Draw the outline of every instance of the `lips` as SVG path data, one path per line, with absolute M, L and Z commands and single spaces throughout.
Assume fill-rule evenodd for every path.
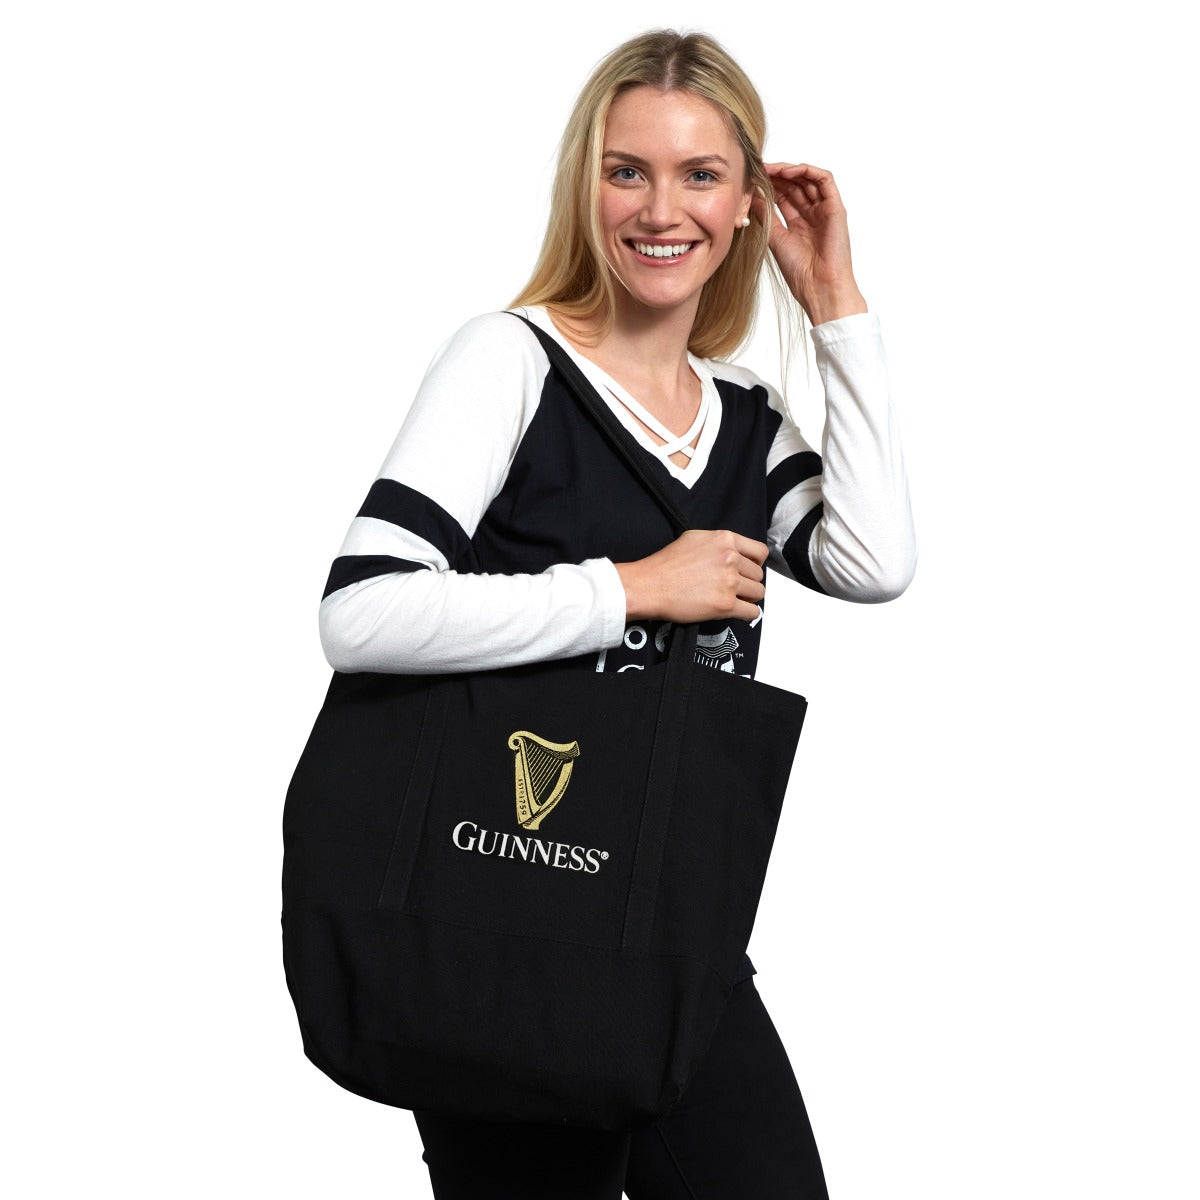
M 633 251 L 636 257 L 641 261 L 658 265 L 665 265 L 677 262 L 687 257 L 698 243 L 694 241 L 666 242 L 662 241 L 646 241 L 638 239 L 626 239 L 626 243 Z

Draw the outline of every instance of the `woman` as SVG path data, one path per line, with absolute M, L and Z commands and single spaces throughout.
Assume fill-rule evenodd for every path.
M 490 668 L 546 659 L 568 659 L 589 670 L 635 670 L 664 656 L 671 623 L 701 621 L 699 654 L 716 669 L 754 674 L 767 563 L 818 592 L 856 601 L 887 601 L 907 587 L 916 561 L 907 487 L 889 405 L 877 325 L 854 281 L 844 208 L 830 172 L 809 165 L 761 162 L 765 122 L 758 96 L 737 65 L 709 38 L 664 31 L 635 38 L 601 62 L 579 98 L 563 141 L 547 237 L 533 277 L 513 307 L 564 345 L 653 465 L 666 477 L 691 531 L 664 543 L 653 500 L 614 499 L 577 406 L 543 403 L 552 371 L 533 332 L 504 312 L 472 320 L 440 349 L 331 572 L 321 610 L 321 641 L 337 671 L 420 672 Z M 651 1129 L 622 1134 L 542 1126 L 529 1128 L 415 1113 L 437 1197 L 721 1197 L 826 1196 L 821 1167 L 796 1079 L 756 989 L 748 956 L 705 1060 L 675 1111 Z M 744 341 L 753 320 L 758 279 L 769 254 L 811 323 L 829 408 L 823 462 L 790 423 L 778 394 L 746 370 L 721 361 Z

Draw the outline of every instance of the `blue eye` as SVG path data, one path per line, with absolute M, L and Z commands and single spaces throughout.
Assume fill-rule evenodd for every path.
M 707 183 L 715 181 L 715 175 L 710 171 L 702 169 L 698 169 L 692 173 L 692 177 L 696 182 Z
M 632 167 L 627 166 L 616 168 L 612 173 L 612 178 L 618 181 L 625 182 L 631 182 L 636 180 L 638 176 L 637 170 Z

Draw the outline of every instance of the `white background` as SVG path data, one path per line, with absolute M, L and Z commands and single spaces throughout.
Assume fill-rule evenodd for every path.
M 835 1200 L 1197 1196 L 1197 1110 L 1194 625 L 1196 383 L 1192 300 L 1197 272 L 1193 64 L 1163 5 L 1089 3 L 760 5 L 613 0 L 599 7 L 356 3 L 40 3 L 7 5 L 0 29 L 5 543 L 8 547 L 5 904 L 6 1164 L 21 1196 L 428 1196 L 412 1117 L 342 1092 L 304 1059 L 279 952 L 280 818 L 285 788 L 328 683 L 315 621 L 326 572 L 434 350 L 465 319 L 506 305 L 529 273 L 541 237 L 555 146 L 574 94 L 602 53 L 647 26 L 683 23 L 721 38 L 760 86 L 773 122 L 767 155 L 832 168 L 847 203 L 860 286 L 882 320 L 922 550 L 916 582 L 894 604 L 861 608 L 773 582 L 760 677 L 804 692 L 812 704 L 752 944 L 760 990 L 794 1060 Z M 798 371 L 790 392 L 805 431 L 819 437 L 822 404 Z M 772 321 L 743 362 L 777 378 Z

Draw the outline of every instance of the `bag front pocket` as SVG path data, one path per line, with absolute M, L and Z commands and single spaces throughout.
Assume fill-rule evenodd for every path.
M 607 675 L 566 667 L 449 677 L 434 684 L 378 907 L 480 929 L 620 949 L 631 920 L 630 886 L 639 863 L 644 874 L 656 851 L 644 835 L 648 778 L 663 692 L 663 669 Z M 655 812 L 671 806 L 674 790 L 657 788 L 650 803 Z M 654 903 L 638 889 L 637 903 Z M 667 827 L 664 814 L 649 826 Z

